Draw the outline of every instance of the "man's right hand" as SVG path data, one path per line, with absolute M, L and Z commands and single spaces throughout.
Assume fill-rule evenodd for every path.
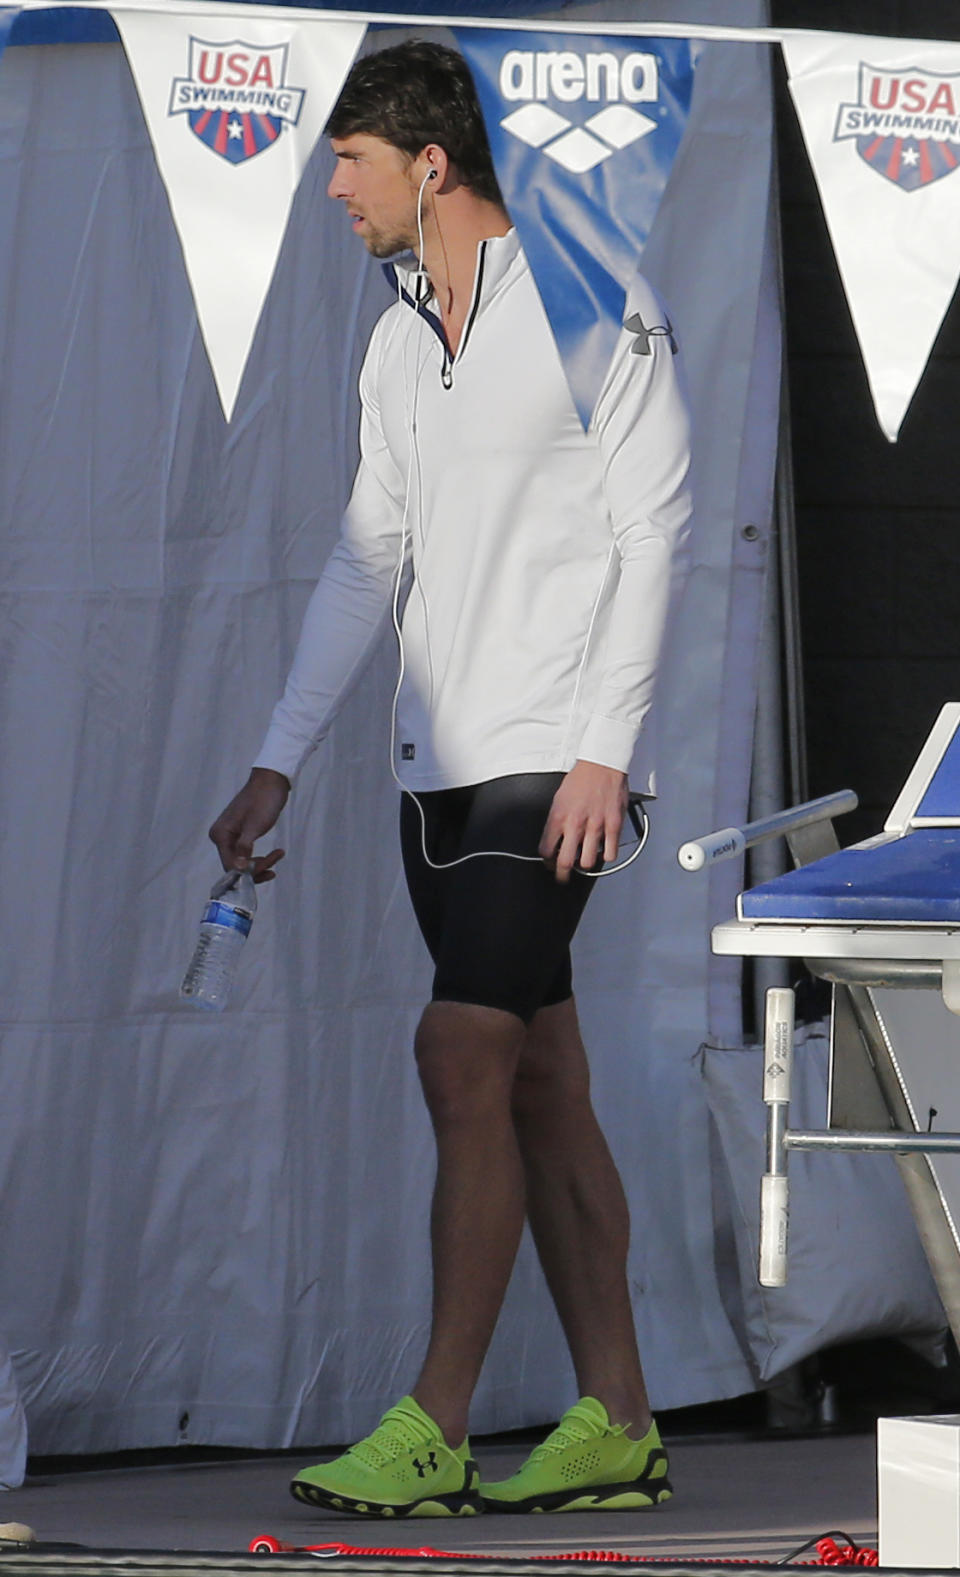
M 265 855 L 253 857 L 254 842 L 274 826 L 284 807 L 290 792 L 290 782 L 284 775 L 271 769 L 254 767 L 248 781 L 211 826 L 208 836 L 216 845 L 224 870 L 251 868 L 255 883 L 270 881 L 276 876 L 273 867 L 285 855 L 283 848 L 276 848 Z

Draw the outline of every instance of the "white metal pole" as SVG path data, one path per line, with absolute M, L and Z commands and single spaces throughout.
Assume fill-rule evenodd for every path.
M 789 1199 L 787 1168 L 789 1158 L 783 1139 L 788 1126 L 795 1012 L 794 992 L 787 988 L 771 988 L 766 995 L 763 1096 L 767 1109 L 767 1168 L 761 1180 L 759 1260 L 759 1283 L 766 1287 L 780 1287 L 786 1284 Z

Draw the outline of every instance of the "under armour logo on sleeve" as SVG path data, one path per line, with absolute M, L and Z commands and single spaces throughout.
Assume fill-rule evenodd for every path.
M 648 327 L 644 323 L 638 311 L 625 320 L 623 326 L 629 332 L 637 336 L 637 340 L 631 347 L 631 352 L 635 354 L 650 355 L 650 340 L 655 337 L 665 337 L 669 339 L 671 352 L 676 355 L 678 347 L 669 318 L 667 318 L 665 323 Z

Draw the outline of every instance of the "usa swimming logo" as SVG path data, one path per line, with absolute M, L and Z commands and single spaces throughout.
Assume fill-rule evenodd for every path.
M 840 104 L 833 141 L 855 139 L 857 153 L 873 170 L 909 193 L 953 173 L 960 163 L 960 74 L 942 75 L 915 68 L 878 69 L 861 62 L 859 70 L 859 97 L 856 104 Z
M 285 124 L 297 125 L 307 91 L 286 83 L 288 44 L 264 47 L 237 40 L 227 43 L 190 38 L 188 76 L 173 79 L 167 117 L 186 113 L 191 131 L 211 150 L 236 166 L 274 145 Z
M 570 49 L 541 51 L 512 49 L 503 54 L 499 74 L 499 90 L 503 101 L 521 103 L 498 123 L 505 131 L 542 153 L 572 173 L 582 174 L 656 130 L 659 122 L 635 106 L 656 104 L 659 94 L 659 65 L 656 55 L 634 51 L 622 56 L 611 50 L 577 53 Z M 575 105 L 590 112 L 579 123 L 545 102 L 549 99 L 564 106 Z

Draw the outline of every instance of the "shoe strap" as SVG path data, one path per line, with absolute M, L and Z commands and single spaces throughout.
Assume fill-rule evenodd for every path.
M 629 1425 L 602 1425 L 590 1409 L 574 1404 L 565 1414 L 546 1440 L 532 1450 L 531 1460 L 538 1460 L 561 1453 L 571 1446 L 583 1444 L 590 1440 L 609 1436 L 618 1437 L 624 1434 Z
M 368 1436 L 349 1448 L 348 1453 L 370 1468 L 381 1468 L 413 1448 L 423 1445 L 434 1445 L 438 1442 L 435 1428 L 423 1413 L 416 1413 L 399 1404 L 387 1412 L 378 1427 Z

